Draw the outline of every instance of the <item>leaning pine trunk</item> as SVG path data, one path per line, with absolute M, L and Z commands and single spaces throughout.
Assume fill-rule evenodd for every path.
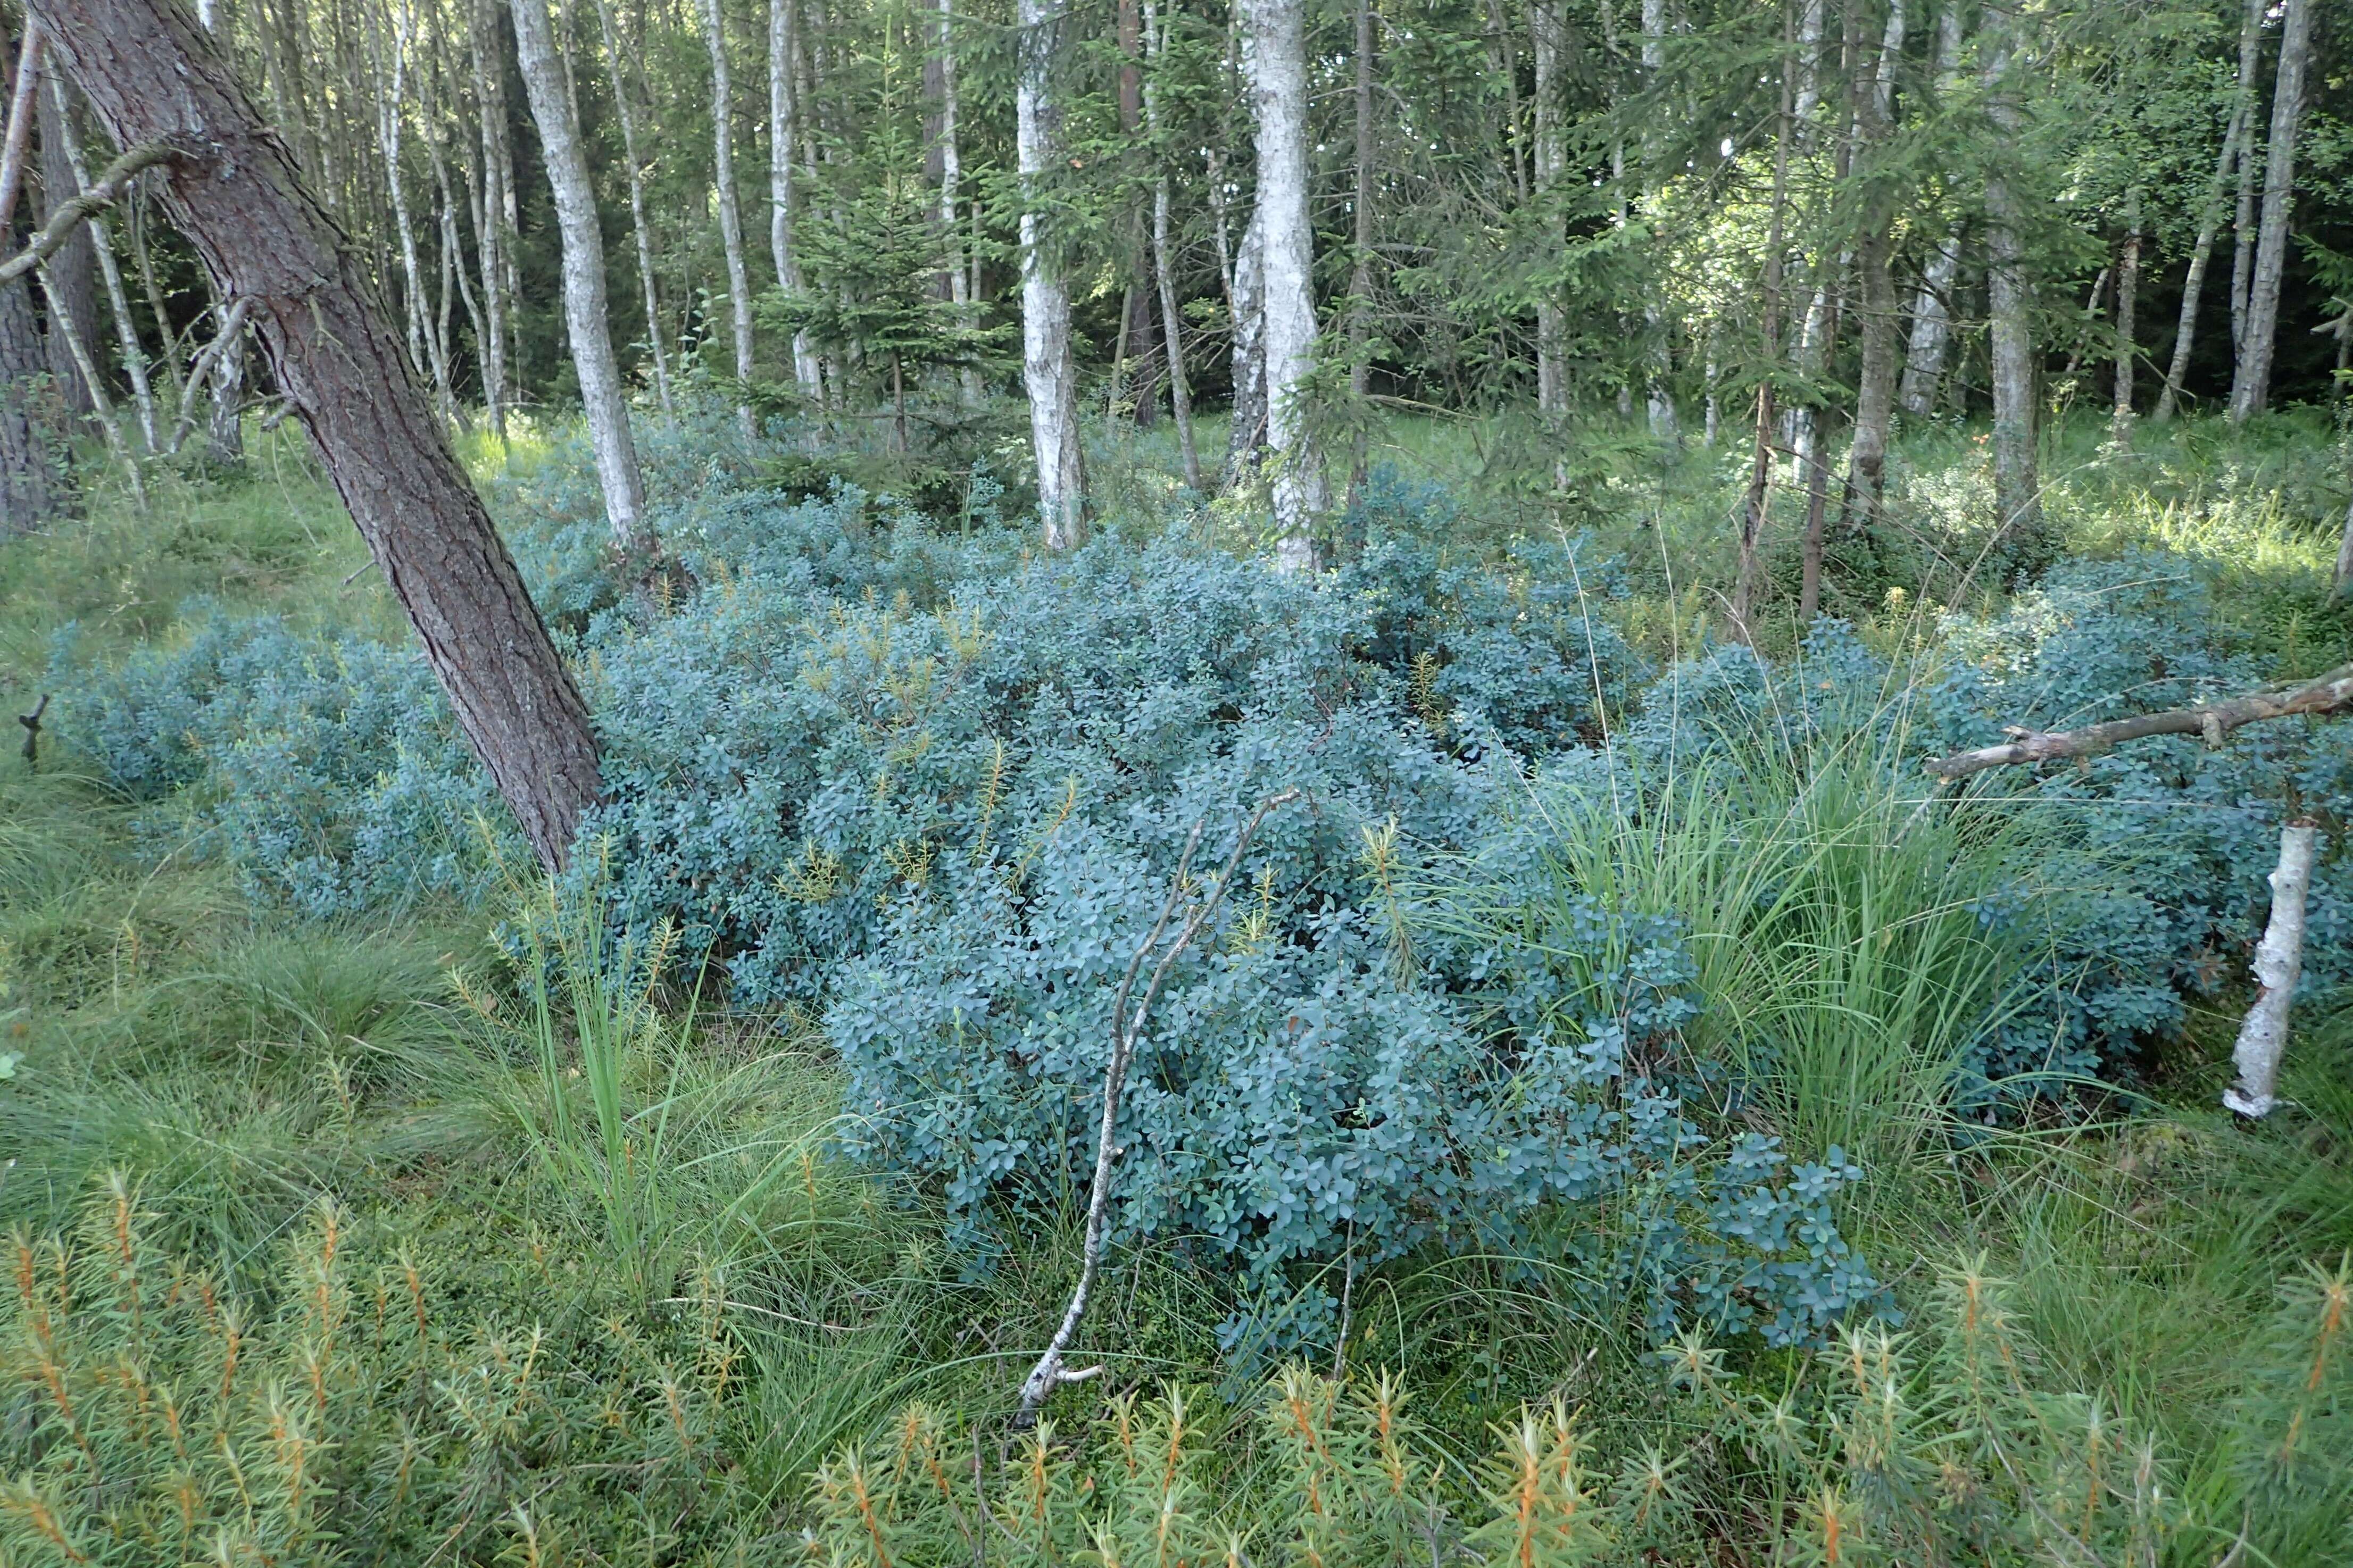
M 1309 572 L 1315 565 L 1315 531 L 1329 501 L 1322 458 L 1310 426 L 1304 384 L 1313 370 L 1317 325 L 1313 299 L 1313 236 L 1309 205 L 1307 94 L 1302 0 L 1245 0 L 1245 22 L 1252 46 L 1244 55 L 1255 114 L 1268 441 L 1272 451 L 1276 565 L 1285 572 Z
M 1060 0 L 1019 0 L 1019 66 L 1016 93 L 1018 167 L 1024 197 L 1019 226 L 1022 286 L 1025 385 L 1030 404 L 1033 441 L 1045 545 L 1050 551 L 1068 550 L 1079 542 L 1084 519 L 1084 478 L 1078 417 L 1077 377 L 1071 342 L 1071 310 L 1058 237 L 1044 233 L 1041 184 L 1059 159 L 1060 112 L 1053 98 L 1051 74 L 1063 13 Z
M 2274 1107 L 2278 1068 L 2284 1047 L 2293 994 L 2299 980 L 2307 896 L 2316 852 L 2317 828 L 2299 821 L 2283 826 L 2278 862 L 2269 879 L 2273 892 L 2271 914 L 2253 967 L 2260 990 L 2243 1021 L 2233 1055 L 2239 1079 L 2222 1097 L 2226 1108 L 2250 1118 L 2262 1118 Z
M 607 317 L 604 252 L 594 189 L 580 137 L 575 106 L 563 74 L 543 0 L 511 0 L 519 62 L 542 144 L 558 218 L 567 333 L 613 543 L 624 555 L 639 555 L 649 545 L 644 528 L 642 484 Z
M 400 338 L 375 312 L 367 268 L 304 184 L 290 150 L 248 101 L 222 49 L 174 0 L 37 0 L 37 13 L 100 119 L 121 146 L 162 142 L 190 151 L 167 169 L 161 191 L 169 214 L 207 271 L 216 298 L 248 300 L 275 384 L 307 430 L 393 592 L 406 609 L 461 725 L 543 865 L 560 868 L 582 815 L 601 793 L 596 747 L 587 711 L 499 535 L 450 447 L 447 429 L 409 373 Z
M 2244 328 L 2230 411 L 2233 424 L 2263 412 L 2266 405 L 2289 235 L 2297 140 L 2303 110 L 2312 20 L 2313 0 L 2286 0 L 2275 80 L 2268 155 L 2254 267 L 2248 292 Z
M 723 251 L 728 279 L 734 354 L 734 374 L 740 388 L 750 382 L 754 372 L 754 324 L 740 208 L 733 167 L 732 84 L 720 0 L 702 0 L 702 16 L 712 68 L 714 171 Z M 746 439 L 757 437 L 756 421 L 748 401 L 739 401 L 736 416 Z

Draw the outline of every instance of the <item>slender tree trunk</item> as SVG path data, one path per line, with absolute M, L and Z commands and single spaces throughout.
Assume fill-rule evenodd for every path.
M 1789 35 L 1785 11 L 1773 184 L 1760 283 L 1762 375 L 1757 389 L 1753 453 L 1741 517 L 1737 575 L 1731 609 L 1734 635 L 1745 643 L 1754 644 L 1753 617 L 1760 573 L 1761 542 L 1767 520 L 1774 463 L 1775 397 L 1773 377 L 1780 372 L 1780 334 L 1789 163 L 1794 130 L 1794 69 L 1787 52 Z
M 1053 71 L 1064 15 L 1061 0 L 1018 0 L 1019 60 L 1016 94 L 1018 168 L 1024 197 L 1019 226 L 1022 282 L 1025 387 L 1029 397 L 1045 547 L 1057 552 L 1074 548 L 1082 538 L 1085 518 L 1083 462 L 1080 434 L 1076 369 L 1071 338 L 1071 308 L 1064 279 L 1061 237 L 1045 232 L 1043 184 L 1060 162 L 1060 111 L 1054 94 Z
M 1989 314 L 1990 333 L 1996 518 L 2000 536 L 2038 536 L 2042 525 L 2036 428 L 2035 351 L 2031 320 L 2031 296 L 2021 232 L 2023 214 L 2005 168 L 1998 164 L 1986 174 Z M 2004 139 L 2013 144 L 2024 123 L 2013 99 L 2017 85 L 2010 79 L 2014 42 L 2006 33 L 1998 35 L 1994 56 L 1989 66 L 1989 117 Z
M 1167 358 L 1173 416 L 1177 427 L 1183 474 L 1187 486 L 1198 494 L 1203 490 L 1204 481 L 1194 429 L 1190 389 L 1182 341 L 1182 321 L 1175 279 L 1171 182 L 1166 169 L 1159 108 L 1157 74 L 1166 47 L 1165 28 L 1155 0 L 1144 0 L 1143 16 L 1149 70 L 1143 89 L 1144 109 L 1156 165 L 1152 221 L 1153 258 Z
M 732 80 L 720 0 L 702 0 L 702 19 L 712 68 L 714 170 L 722 237 L 728 279 L 734 354 L 734 375 L 740 385 L 750 383 L 754 374 L 754 325 L 739 200 L 733 165 Z M 757 436 L 757 426 L 752 407 L 739 397 L 737 415 L 740 427 L 747 440 Z
M 639 157 L 635 109 L 610 0 L 596 0 L 601 35 L 622 140 L 636 255 L 649 353 L 652 358 L 659 402 L 666 416 L 676 413 L 664 342 L 665 334 L 660 310 L 650 227 L 646 209 L 643 168 Z
M 1923 283 L 1915 299 L 1912 325 L 1897 402 L 1906 414 L 1925 418 L 1935 408 L 1951 338 L 1951 299 L 1961 251 L 1961 233 L 1957 223 L 1941 237 L 1924 268 Z M 1936 83 L 1940 97 L 1948 97 L 1960 86 L 1959 59 L 1962 42 L 1961 5 L 1949 2 L 1939 9 L 1936 51 Z
M 1369 473 L 1369 370 L 1374 262 L 1375 142 L 1374 83 L 1376 37 L 1372 0 L 1356 0 L 1354 71 L 1355 126 L 1353 212 L 1354 255 L 1350 284 L 1350 391 L 1356 409 L 1343 550 L 1352 555 L 1362 552 L 1363 521 L 1359 510 Z M 1539 84 L 1537 171 L 1540 182 L 1557 177 L 1557 167 L 1546 174 L 1544 142 L 1546 107 Z
M 476 228 L 478 259 L 481 274 L 482 330 L 478 342 L 486 411 L 492 431 L 505 445 L 508 382 L 504 201 L 500 162 L 493 150 L 504 144 L 503 68 L 490 0 L 475 0 L 470 38 L 472 68 L 480 132 L 480 185 L 470 180 L 470 196 L 478 197 L 472 212 Z
M 1230 489 L 1256 474 L 1265 439 L 1268 404 L 1264 330 L 1265 325 L 1261 236 L 1259 216 L 1254 209 L 1246 226 L 1232 266 L 1232 343 L 1230 351 L 1233 395 L 1224 484 Z
M 245 329 L 240 325 L 216 358 L 209 373 L 211 396 L 207 425 L 206 464 L 217 471 L 234 472 L 244 464 L 243 416 L 247 383 Z
M 91 356 L 88 332 L 97 320 L 95 241 L 89 226 L 81 226 L 44 266 L 40 281 L 44 298 L 51 302 L 47 337 L 49 372 L 69 415 L 89 415 L 97 409 L 92 384 L 79 369 Z M 54 93 L 37 93 L 44 223 L 78 188 L 65 146 L 65 127 Z
M 1646 410 L 1651 435 L 1663 440 L 1679 440 L 1679 416 L 1668 382 L 1672 355 L 1672 325 L 1654 293 L 1644 301 L 1645 352 L 1649 365 L 1646 382 Z M 1667 0 L 1642 0 L 1641 17 L 1642 33 L 1641 58 L 1645 83 L 1655 84 L 1663 67 L 1664 41 L 1667 21 Z M 1654 206 L 1659 196 L 1655 168 L 1646 169 L 1645 207 Z M 1646 149 L 1645 164 L 1652 163 L 1651 149 Z
M 771 249 L 779 288 L 790 294 L 804 287 L 795 247 L 797 207 L 794 174 L 795 145 L 801 121 L 797 68 L 798 11 L 797 0 L 769 0 L 769 33 Z M 814 404 L 822 404 L 823 384 L 819 359 L 804 331 L 794 332 L 792 350 L 796 381 L 804 398 Z M 947 11 L 953 0 L 941 0 L 944 39 Z M 954 232 L 954 212 L 946 209 L 951 237 Z
M 2234 239 L 2231 301 L 2232 339 L 2234 359 L 2242 351 L 2256 238 L 2255 212 L 2257 157 L 2257 97 L 2263 50 L 2263 20 L 2269 0 L 2245 0 L 2236 92 L 2243 129 L 2240 144 L 2233 227 Z
M 2160 423 L 2171 420 L 2177 409 L 2191 358 L 2205 281 L 2221 218 L 2221 202 L 2234 161 L 2239 157 L 2245 132 L 2245 103 L 2234 106 L 2201 211 L 2200 226 L 2188 264 L 2175 338 L 2167 376 L 2153 416 Z
M 1855 426 L 1850 447 L 1849 489 L 1852 524 L 1868 531 L 1878 526 L 1883 495 L 1884 471 L 1896 388 L 1895 294 L 1891 265 L 1893 207 L 1881 182 L 1873 181 L 1857 254 L 1862 311 Z M 1891 0 L 1871 90 L 1860 98 L 1864 112 L 1860 132 L 1867 158 L 1873 158 L 1893 136 L 1894 77 L 1905 33 L 1905 0 Z
M 140 341 L 114 247 L 112 227 L 105 214 L 93 214 L 87 221 L 116 333 L 121 363 L 131 386 L 145 453 L 152 457 L 161 448 L 155 403 L 149 374 L 149 363 Z M 66 82 L 53 75 L 48 81 L 58 145 L 71 177 L 71 194 L 77 195 L 90 187 L 90 174 L 73 122 Z
M 940 117 L 937 144 L 940 156 L 939 210 L 950 296 L 960 323 L 968 329 L 977 328 L 976 294 L 960 252 L 962 173 L 961 99 L 954 0 L 938 0 L 937 46 Z M 959 388 L 965 404 L 978 404 L 984 396 L 979 370 L 967 364 L 959 370 Z
M 1545 204 L 1556 199 L 1567 168 L 1560 63 L 1564 21 L 1557 0 L 1536 0 L 1531 14 L 1535 78 L 1534 142 L 1536 200 Z M 1538 298 L 1536 312 L 1537 398 L 1539 413 L 1556 421 L 1567 411 L 1565 312 L 1555 290 L 1546 288 Z M 1369 120 L 1369 78 L 1360 87 L 1359 115 Z M 1360 36 L 1369 37 L 1369 0 L 1360 0 Z M 1553 220 L 1547 216 L 1547 252 L 1551 249 Z
M 89 405 L 89 416 L 97 424 L 107 448 L 123 470 L 134 504 L 142 514 L 147 510 L 143 479 L 137 458 L 128 448 L 103 379 L 95 363 L 74 309 L 69 289 L 61 287 L 49 264 L 44 261 L 35 270 L 48 309 L 52 344 L 62 343 Z
M 1284 572 L 1306 572 L 1315 567 L 1316 531 L 1329 503 L 1323 461 L 1312 430 L 1304 384 L 1312 371 L 1317 326 L 1313 298 L 1313 235 L 1309 202 L 1307 94 L 1302 0 L 1241 0 L 1251 46 L 1245 54 L 1256 123 L 1257 207 L 1262 272 L 1268 443 L 1272 451 L 1276 565 Z
M 20 277 L 0 285 L 0 541 L 33 532 L 66 510 L 69 494 L 65 476 L 55 458 L 58 442 L 47 413 L 46 355 L 31 296 L 31 280 Z
M 2231 405 L 2231 419 L 2236 424 L 2263 411 L 2267 404 L 2293 203 L 2296 145 L 2304 107 L 2314 0 L 2285 0 L 2275 79 L 2258 247 L 2248 292 L 2244 330 Z
M 163 198 L 223 298 L 248 300 L 275 383 L 306 427 L 393 591 L 407 610 L 463 728 L 545 866 L 561 867 L 581 815 L 601 791 L 590 718 L 505 548 L 390 331 L 371 303 L 373 289 L 358 260 L 301 178 L 290 153 L 246 100 L 220 48 L 174 0 L 37 0 L 38 12 L 77 82 L 120 145 L 161 142 L 193 150 L 163 184 Z
M 2115 386 L 2112 421 L 2114 439 L 2119 444 L 2127 443 L 2134 415 L 2134 391 L 2137 323 L 2136 317 L 2142 243 L 2139 196 L 2136 191 L 2129 197 L 2128 230 L 2117 266 L 2116 317 L 2116 348 L 2115 359 Z
M 425 365 L 428 330 L 417 247 L 401 168 L 401 133 L 411 44 L 411 17 L 405 10 L 394 11 L 402 0 L 391 0 L 385 10 L 393 11 L 390 59 L 382 63 L 379 73 L 385 85 L 377 104 L 377 141 L 390 203 L 393 212 L 402 268 L 406 342 L 413 364 Z M 381 34 L 372 26 L 372 37 L 380 39 Z
M 628 402 L 609 332 L 604 251 L 594 188 L 581 141 L 575 104 L 563 73 L 544 0 L 511 0 L 518 58 L 553 191 L 559 228 L 567 339 L 583 398 L 584 410 L 613 544 L 625 557 L 641 556 L 651 545 L 644 524 L 642 483 L 628 418 Z

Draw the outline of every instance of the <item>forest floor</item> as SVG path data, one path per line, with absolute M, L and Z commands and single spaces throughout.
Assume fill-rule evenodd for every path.
M 720 1560 L 809 1524 L 810 1473 L 844 1443 L 880 1439 L 905 1403 L 1001 1413 L 1058 1315 L 1075 1270 L 1075 1224 L 1015 1237 L 993 1268 L 975 1272 L 950 1247 L 932 1202 L 844 1163 L 831 1146 L 842 1081 L 814 1035 L 723 1011 L 628 1020 L 646 1099 L 617 1163 L 591 1166 L 551 1128 L 543 1024 L 493 935 L 511 910 L 425 906 L 384 918 L 307 922 L 256 902 L 170 804 L 132 805 L 53 743 L 37 768 L 0 758 L 0 1223 L 36 1258 L 39 1237 L 81 1229 L 103 1253 L 118 1216 L 138 1215 L 142 1247 L 249 1301 L 253 1354 L 306 1405 L 304 1373 L 373 1336 L 374 1355 L 419 1358 L 410 1394 L 330 1417 L 341 1386 L 316 1373 L 319 1425 L 389 1434 L 335 1484 L 418 1517 L 338 1548 L 350 1561 L 555 1560 L 558 1534 L 584 1559 Z M 1945 1272 L 1967 1264 L 2006 1280 L 2047 1384 L 2092 1394 L 2121 1426 L 2147 1436 L 2201 1523 L 2168 1542 L 2168 1561 L 2213 1563 L 2249 1514 L 2248 1356 L 2275 1324 L 2281 1282 L 2353 1248 L 2353 1007 L 2320 995 L 2300 1007 L 2281 1114 L 2252 1127 L 2219 1109 L 2241 994 L 2226 985 L 2149 1051 L 2131 1091 L 1961 1142 L 1926 1138 L 1851 1201 L 1847 1230 L 1917 1319 Z M 0 549 L 0 695 L 28 711 L 59 627 L 75 624 L 87 650 L 169 638 L 199 599 L 397 643 L 406 636 L 329 489 L 284 437 L 260 439 L 245 481 L 161 484 L 146 516 L 101 493 L 82 519 Z M 2325 432 L 2306 423 L 2242 441 L 2192 421 L 2117 459 L 2071 428 L 2052 457 L 2053 511 L 2068 553 L 2158 542 L 2212 563 L 2219 606 L 2278 669 L 2299 673 L 2342 658 L 2348 623 L 2326 604 L 2332 478 Z M 1400 1373 L 1452 1485 L 1525 1401 L 1567 1400 L 1609 1455 L 1698 1442 L 1693 1419 L 1647 1348 L 1495 1261 L 1412 1257 L 1354 1284 L 1377 1325 L 1355 1357 Z M 1736 482 L 1737 454 L 1697 453 L 1606 480 L 1637 593 L 1611 609 L 1637 645 L 1691 636 L 1731 568 L 1720 515 Z M 1219 1383 L 1219 1282 L 1171 1252 L 1119 1255 L 1084 1334 L 1115 1388 Z M 1937 429 L 1906 443 L 1897 464 L 1923 497 L 1979 458 L 1980 432 Z M 1894 639 L 1904 635 L 1905 584 L 1843 571 L 1831 606 Z M 1491 460 L 1463 432 L 1420 428 L 1398 444 L 1430 472 L 1460 479 Z M 30 1489 L 12 1504 L 20 1563 L 79 1554 L 41 1520 Z M 428 1483 L 398 1458 L 440 1427 L 480 1436 Z M 1119 483 L 1164 485 L 1165 436 L 1125 447 Z M 1912 575 L 1910 594 L 1991 599 L 2002 584 Z M 738 1307 L 728 1282 L 752 1272 L 782 1282 L 781 1306 Z M 283 1435 L 276 1451 L 281 1530 L 301 1531 L 302 1480 L 286 1481 Z M 2279 1542 L 2331 1540 L 2331 1493 Z M 1784 1357 L 1740 1363 L 1764 1397 L 1791 1375 Z M 525 1413 L 533 1357 L 545 1354 L 544 1400 L 565 1413 Z M 35 1394 L 0 1391 L 0 1426 Z M 596 1445 L 625 1430 L 639 1447 L 616 1458 Z M 82 1346 L 94 1367 L 111 1331 L 90 1328 Z M 161 1543 L 109 1560 L 179 1561 Z

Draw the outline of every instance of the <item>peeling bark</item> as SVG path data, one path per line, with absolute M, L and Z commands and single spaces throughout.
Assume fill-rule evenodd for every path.
M 2224 1106 L 2253 1120 L 2266 1116 L 2274 1107 L 2278 1068 L 2284 1050 L 2293 996 L 2299 979 L 2308 892 L 2316 853 L 2317 827 L 2299 821 L 2283 826 L 2278 862 L 2268 879 L 2273 896 L 2270 916 L 2253 964 L 2260 992 L 2244 1018 L 2233 1052 L 2238 1081 L 2221 1096 Z

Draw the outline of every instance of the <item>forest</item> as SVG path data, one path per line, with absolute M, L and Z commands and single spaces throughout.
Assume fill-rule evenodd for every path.
M 2294 0 L 0 0 L 0 1568 L 706 1568 L 804 1562 L 828 1568 L 2327 1568 L 2353 1551 L 2353 7 Z

